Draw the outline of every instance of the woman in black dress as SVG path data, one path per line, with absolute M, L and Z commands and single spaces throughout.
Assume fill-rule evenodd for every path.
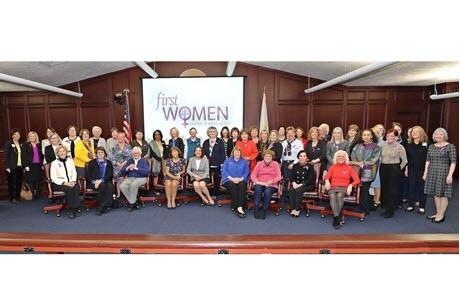
M 25 170 L 25 181 L 28 185 L 35 201 L 40 195 L 42 177 L 43 161 L 44 157 L 38 135 L 35 131 L 30 131 L 28 134 L 27 141 L 22 144 L 23 160 L 23 166 Z
M 422 214 L 425 212 L 426 196 L 424 189 L 425 182 L 423 180 L 423 176 L 426 160 L 428 148 L 427 136 L 423 128 L 419 126 L 413 126 L 411 130 L 406 148 L 406 152 L 408 161 L 408 165 L 405 170 L 405 176 L 408 177 L 409 187 L 409 205 L 405 210 L 409 212 L 414 211 L 417 201 L 418 203 L 418 212 Z
M 171 148 L 175 147 L 179 148 L 182 156 L 183 152 L 184 154 L 185 144 L 182 138 L 179 137 L 179 132 L 177 128 L 175 127 L 174 127 L 170 129 L 170 133 L 171 139 L 170 139 L 168 144 L 169 148 Z
M 319 138 L 320 136 L 318 127 L 312 127 L 308 134 L 308 140 L 306 152 L 310 163 L 314 165 L 319 163 L 321 165 L 320 172 L 320 179 L 324 178 L 322 174 L 326 169 L 327 161 L 327 143 Z
M 279 142 L 278 137 L 278 130 L 275 129 L 270 132 L 268 149 L 272 150 L 274 153 L 274 155 L 273 160 L 277 162 L 281 165 L 281 159 L 283 151 L 283 148 L 281 143 Z
M 230 135 L 230 139 L 229 139 L 226 153 L 226 157 L 230 157 L 234 147 L 236 146 L 236 142 L 240 139 L 240 132 L 238 128 L 234 127 L 231 130 Z
M 264 152 L 268 149 L 269 143 L 269 134 L 267 130 L 265 129 L 261 129 L 259 140 L 256 145 L 259 152 L 259 154 L 257 158 L 257 161 L 261 161 L 263 160 Z

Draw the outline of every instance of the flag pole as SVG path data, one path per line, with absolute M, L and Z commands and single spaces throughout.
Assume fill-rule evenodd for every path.
M 127 139 L 131 144 L 132 140 L 132 136 L 130 115 L 129 104 L 129 89 L 125 89 L 124 88 L 123 93 L 125 97 L 124 101 L 124 105 L 126 117 L 124 123 L 123 122 L 124 126 L 123 129 L 127 135 Z

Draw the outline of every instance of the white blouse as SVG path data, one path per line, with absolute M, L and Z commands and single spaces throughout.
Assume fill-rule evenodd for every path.
M 67 174 L 66 176 L 66 171 L 64 165 L 65 164 L 58 159 L 57 159 L 52 162 L 50 168 L 50 177 L 52 182 L 58 185 L 61 185 L 68 182 L 76 182 L 77 180 L 77 176 L 76 169 L 74 163 L 74 162 L 71 158 L 67 158 L 66 162 L 65 163 L 67 170 Z M 68 179 L 67 177 L 68 174 Z

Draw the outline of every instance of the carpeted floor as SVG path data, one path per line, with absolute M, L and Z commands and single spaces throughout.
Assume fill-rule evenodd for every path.
M 196 203 L 191 203 L 172 210 L 150 204 L 146 208 L 129 212 L 124 209 L 116 209 L 102 216 L 96 216 L 94 210 L 84 213 L 79 217 L 73 220 L 68 219 L 65 214 L 58 218 L 53 213 L 43 214 L 42 207 L 46 204 L 46 200 L 30 202 L 23 202 L 17 206 L 5 201 L 0 201 L 0 232 L 71 233 L 126 234 L 329 234 L 340 233 L 345 234 L 394 233 L 408 234 L 439 233 L 459 233 L 459 221 L 458 182 L 454 187 L 454 197 L 450 202 L 444 223 L 436 224 L 432 223 L 423 216 L 415 212 L 410 213 L 398 210 L 393 219 L 385 219 L 378 214 L 382 211 L 373 212 L 363 223 L 353 218 L 347 218 L 346 223 L 342 229 L 336 231 L 331 225 L 332 217 L 321 218 L 317 212 L 313 212 L 308 218 L 303 215 L 296 219 L 291 218 L 286 212 L 282 212 L 279 217 L 270 213 L 264 221 L 254 219 L 251 211 L 245 219 L 237 218 L 228 206 L 218 207 L 203 207 Z M 434 210 L 433 198 L 429 198 L 427 205 L 427 214 L 431 214 Z

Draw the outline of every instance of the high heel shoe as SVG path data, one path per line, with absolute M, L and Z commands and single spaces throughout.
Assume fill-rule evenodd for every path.
M 441 223 L 445 221 L 445 215 L 442 219 L 438 220 L 434 219 L 436 218 L 432 219 L 433 224 L 434 223 Z
M 426 219 L 431 220 L 435 219 L 436 216 L 426 216 Z

